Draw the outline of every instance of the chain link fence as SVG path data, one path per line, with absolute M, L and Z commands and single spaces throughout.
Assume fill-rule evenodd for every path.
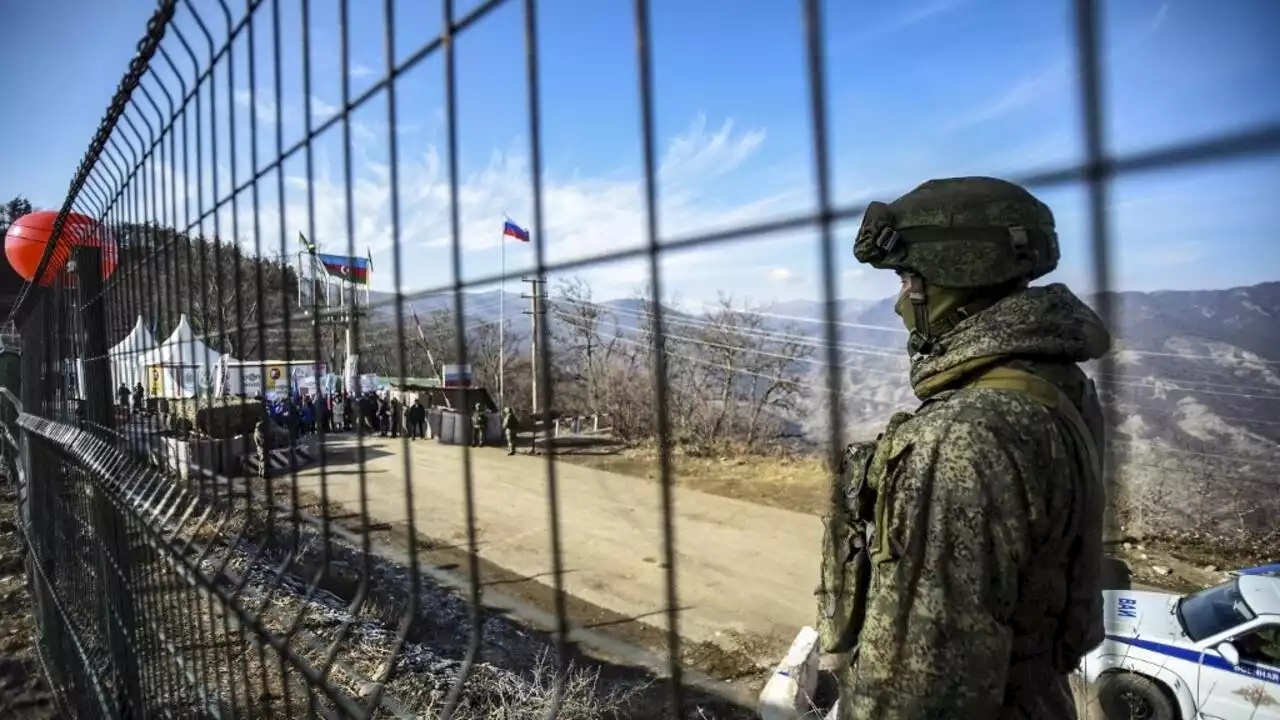
M 650 298 L 664 298 L 660 258 L 675 251 L 816 228 L 825 305 L 823 394 L 841 397 L 834 225 L 860 217 L 863 206 L 839 206 L 832 200 L 821 4 L 801 0 L 817 211 L 693 237 L 661 237 L 656 213 L 658 182 L 649 4 L 634 0 L 634 28 L 648 242 L 634 250 L 562 263 L 550 263 L 545 250 L 536 0 L 487 0 L 463 15 L 443 0 L 443 34 L 406 54 L 387 48 L 382 77 L 353 95 L 348 26 L 356 4 L 339 0 L 341 105 L 321 123 L 306 111 L 301 140 L 284 143 L 281 0 L 250 0 L 242 7 L 161 1 L 69 188 L 52 236 L 75 239 L 74 253 L 52 242 L 9 319 L 21 346 L 21 392 L 4 400 L 21 428 L 4 441 L 20 453 L 24 524 L 44 668 L 60 708 L 70 717 L 524 717 L 591 717 L 626 700 L 656 716 L 741 715 L 720 697 L 730 692 L 685 667 L 690 648 L 682 648 L 681 584 L 690 549 L 677 545 L 673 508 L 671 397 L 664 328 L 675 322 L 656 301 L 643 314 L 649 330 L 633 337 L 651 352 L 650 374 L 661 522 L 651 566 L 664 595 L 655 654 L 628 658 L 657 667 L 637 674 L 584 657 L 577 646 L 596 644 L 624 656 L 631 646 L 610 646 L 565 586 L 575 570 L 563 558 L 567 524 L 551 422 L 559 414 L 550 323 L 537 321 L 530 363 L 538 369 L 520 443 L 545 452 L 524 466 L 542 499 L 525 544 L 546 546 L 550 561 L 534 600 L 502 589 L 531 578 L 506 577 L 482 557 L 490 538 L 477 518 L 477 478 L 501 471 L 463 440 L 447 463 L 428 470 L 412 459 L 418 432 L 444 442 L 463 437 L 475 403 L 498 410 L 507 372 L 487 391 L 409 376 L 422 351 L 438 371 L 414 302 L 443 296 L 453 310 L 443 327 L 457 371 L 483 359 L 463 312 L 475 288 L 491 287 L 500 277 L 462 280 L 457 166 L 448 167 L 451 246 L 438 257 L 453 266 L 453 282 L 409 293 L 369 293 L 372 259 L 362 253 L 351 166 L 361 108 L 385 104 L 393 266 L 387 270 L 402 288 L 400 233 L 404 225 L 395 131 L 404 75 L 430 57 L 443 57 L 444 123 L 450 159 L 458 149 L 456 40 L 504 5 L 521 5 L 526 75 L 535 296 L 545 275 L 637 257 L 649 264 Z M 1111 324 L 1111 256 L 1107 230 L 1108 182 L 1116 176 L 1280 150 L 1280 124 L 1119 159 L 1104 154 L 1097 2 L 1074 2 L 1076 53 L 1087 153 L 1085 164 L 1015 179 L 1034 189 L 1084 182 L 1088 192 L 1097 310 Z M 323 133 L 342 133 L 346 218 L 341 255 L 325 259 L 293 243 L 315 238 L 314 144 Z M 384 411 L 362 406 L 294 408 L 279 421 L 260 422 L 277 386 L 356 395 L 373 363 L 382 363 L 407 417 L 393 443 L 382 440 Z M 445 495 L 428 481 L 447 473 L 463 503 L 457 533 L 446 539 L 420 524 Z M 286 226 L 284 165 L 305 164 L 308 224 Z M 844 447 L 842 402 L 827 402 L 827 454 L 834 460 Z M 240 93 L 269 116 L 274 134 L 227 112 Z M 517 645 L 529 633 L 504 618 L 521 613 L 539 620 L 545 655 Z M 502 435 L 496 411 L 483 416 L 491 443 Z M 384 10 L 388 47 L 396 37 L 394 2 Z M 314 54 L 303 0 L 302 54 Z M 411 418 L 414 396 L 427 400 L 423 414 Z M 316 80 L 304 61 L 304 96 Z M 153 328 L 178 328 L 162 343 Z M 534 681 L 512 679 L 534 667 Z

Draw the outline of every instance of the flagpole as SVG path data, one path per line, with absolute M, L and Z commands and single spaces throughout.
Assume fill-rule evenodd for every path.
M 506 233 L 504 225 L 503 233 L 500 237 L 501 274 L 500 283 L 499 341 L 499 406 L 506 408 L 504 395 L 505 381 L 505 261 Z

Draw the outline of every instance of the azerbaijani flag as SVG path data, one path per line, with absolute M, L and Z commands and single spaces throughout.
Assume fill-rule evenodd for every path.
M 530 242 L 530 235 L 528 231 L 510 220 L 504 221 L 503 234 L 504 237 L 512 237 L 522 242 Z
M 321 253 L 316 256 L 330 275 L 355 284 L 367 284 L 369 273 L 369 260 L 362 257 L 353 257 L 325 254 Z

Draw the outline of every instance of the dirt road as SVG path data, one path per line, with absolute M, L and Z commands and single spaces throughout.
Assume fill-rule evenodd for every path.
M 709 642 L 738 652 L 736 663 L 774 662 L 800 627 L 813 624 L 822 527 L 818 517 L 676 487 L 674 508 L 681 635 L 692 642 Z M 631 618 L 654 628 L 665 628 L 659 485 L 634 477 L 557 462 L 566 593 L 616 615 L 614 625 Z M 471 452 L 480 556 L 487 562 L 548 587 L 552 585 L 545 457 L 507 456 L 501 448 L 485 448 Z M 410 445 L 408 454 L 414 494 L 413 514 L 417 532 L 432 539 L 466 547 L 462 448 L 419 440 Z M 399 525 L 407 519 L 404 441 L 367 438 L 365 472 L 370 517 L 377 521 Z M 326 474 L 330 498 L 352 511 L 359 509 L 359 475 L 351 437 L 329 440 Z M 320 470 L 314 467 L 300 474 L 300 487 L 319 493 Z
M 723 630 L 751 637 L 791 638 L 802 625 L 812 624 L 821 527 L 817 517 L 677 488 L 675 508 L 681 635 L 696 642 L 723 640 Z M 557 462 L 566 592 L 617 614 L 664 628 L 664 586 L 658 485 L 635 478 Z M 486 448 L 471 452 L 480 555 L 486 560 L 516 574 L 552 584 L 545 457 L 507 456 L 502 449 Z M 418 532 L 442 541 L 466 544 L 462 449 L 429 441 L 412 442 L 409 453 L 414 495 L 413 514 Z M 366 477 L 371 517 L 394 524 L 406 520 L 403 441 L 372 438 L 366 443 Z M 359 507 L 359 476 L 350 438 L 330 440 L 327 474 L 330 497 L 353 511 Z M 318 491 L 320 471 L 312 468 L 299 476 L 302 488 Z

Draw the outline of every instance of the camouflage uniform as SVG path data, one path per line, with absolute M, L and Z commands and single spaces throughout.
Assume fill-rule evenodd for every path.
M 514 455 L 516 451 L 516 442 L 518 429 L 518 422 L 514 413 L 510 407 L 503 408 L 502 422 L 502 426 L 508 450 L 508 455 Z
M 267 449 L 266 445 L 267 441 L 265 424 L 263 420 L 259 420 L 255 425 L 253 433 L 253 438 L 255 449 L 255 456 L 258 463 L 258 474 L 260 478 L 265 478 L 267 474 Z
M 476 403 L 471 418 L 471 443 L 473 447 L 482 447 L 484 443 L 485 417 L 481 403 Z
M 837 672 L 841 719 L 973 718 L 1067 720 L 1076 716 L 1067 676 L 1102 638 L 1100 582 L 1103 492 L 1098 451 L 1103 441 L 1101 410 L 1093 385 L 1075 364 L 1103 356 L 1111 341 L 1098 316 L 1061 283 L 1032 288 L 1027 283 L 1055 269 L 1059 256 L 1052 212 L 1021 187 L 988 177 L 930 181 L 890 204 L 871 203 L 854 247 L 858 261 L 898 271 L 905 285 L 896 307 L 910 333 L 911 385 L 922 403 L 915 413 L 896 413 L 876 442 L 851 445 L 846 452 L 826 523 L 818 621 L 824 652 L 849 655 Z

